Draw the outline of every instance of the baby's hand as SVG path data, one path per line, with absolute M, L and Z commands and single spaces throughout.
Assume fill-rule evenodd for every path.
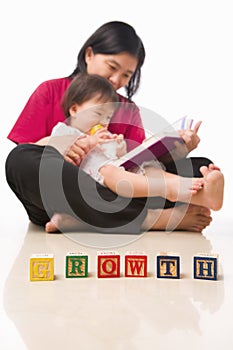
M 124 136 L 122 134 L 118 134 L 120 135 L 117 135 L 116 140 L 118 144 L 116 150 L 116 154 L 118 158 L 126 154 L 127 152 L 127 145 L 125 139 L 124 141 Z
M 107 129 L 107 127 L 103 127 L 97 131 L 93 134 L 89 135 L 92 136 L 96 136 L 96 139 L 100 140 L 99 141 L 99 143 L 103 143 L 106 140 L 116 139 L 114 138 L 118 135 L 114 134 L 111 134 Z

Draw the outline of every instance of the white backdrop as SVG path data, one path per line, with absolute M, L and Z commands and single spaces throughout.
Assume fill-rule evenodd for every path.
M 185 115 L 204 121 L 200 130 L 201 144 L 192 154 L 207 156 L 223 169 L 226 179 L 225 200 L 221 215 L 232 215 L 230 202 L 233 192 L 230 182 L 233 169 L 231 155 L 231 129 L 230 124 L 233 114 L 232 98 L 233 72 L 233 59 L 232 40 L 233 26 L 231 1 L 223 0 L 157 0 L 144 2 L 136 0 L 120 0 L 113 2 L 105 0 L 91 1 L 65 0 L 44 0 L 38 1 L 26 0 L 16 1 L 9 0 L 0 4 L 1 60 L 0 70 L 1 84 L 1 136 L 2 160 L 1 175 L 4 185 L 4 161 L 8 152 L 14 145 L 6 137 L 31 93 L 44 80 L 69 75 L 74 69 L 79 49 L 92 32 L 105 22 L 113 20 L 121 20 L 133 25 L 144 43 L 147 56 L 142 71 L 142 84 L 134 99 L 138 105 L 153 110 L 171 122 Z M 14 201 L 22 209 L 20 205 L 7 186 L 3 185 L 5 203 Z M 25 221 L 25 213 L 22 215 Z

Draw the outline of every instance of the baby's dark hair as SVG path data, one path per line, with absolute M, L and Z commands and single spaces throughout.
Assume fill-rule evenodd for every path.
M 112 103 L 118 102 L 118 98 L 116 93 L 112 85 L 108 81 L 108 80 L 100 76 L 96 75 L 92 75 L 85 73 L 79 73 L 72 81 L 65 93 L 62 100 L 62 107 L 66 118 L 70 117 L 69 109 L 75 104 L 80 105 L 96 96 L 97 101 L 101 101 L 104 103 L 114 102 Z

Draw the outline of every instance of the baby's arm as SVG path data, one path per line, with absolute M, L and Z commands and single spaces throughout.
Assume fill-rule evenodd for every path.
M 42 146 L 44 146 L 48 145 L 50 138 L 50 136 L 46 136 L 48 137 L 45 137 L 34 143 L 34 144 Z

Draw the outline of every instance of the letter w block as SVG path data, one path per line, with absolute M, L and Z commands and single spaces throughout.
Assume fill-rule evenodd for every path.
M 145 255 L 138 255 L 128 254 L 130 255 L 125 255 L 125 277 L 147 277 L 147 256 Z

